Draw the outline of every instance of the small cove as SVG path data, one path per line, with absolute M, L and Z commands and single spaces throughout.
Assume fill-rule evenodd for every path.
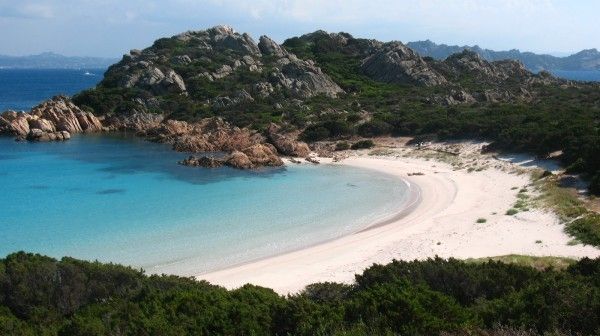
M 362 169 L 329 165 L 296 165 L 252 171 L 242 171 L 229 168 L 207 169 L 185 167 L 177 164 L 186 154 L 174 152 L 166 145 L 151 143 L 135 137 L 115 134 L 75 136 L 70 142 L 38 143 L 16 142 L 9 138 L 0 138 L 0 182 L 4 189 L 0 196 L 0 253 L 4 255 L 20 250 L 45 254 L 56 257 L 69 256 L 84 259 L 119 263 L 143 268 L 152 273 L 196 274 L 301 248 L 358 231 L 400 210 L 407 199 L 406 185 L 396 178 Z

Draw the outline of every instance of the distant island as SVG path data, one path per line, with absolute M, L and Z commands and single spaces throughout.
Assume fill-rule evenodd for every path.
M 553 71 L 600 71 L 600 52 L 596 49 L 587 49 L 565 57 L 558 57 L 546 54 L 538 54 L 530 52 L 522 52 L 516 49 L 512 49 L 507 51 L 496 51 L 482 48 L 478 46 L 461 46 L 455 45 L 437 44 L 429 40 L 422 41 L 408 42 L 407 46 L 415 51 L 423 57 L 431 57 L 440 60 L 445 59 L 451 55 L 457 53 L 467 50 L 475 52 L 487 61 L 496 61 L 509 59 L 521 61 L 530 71 L 536 72 L 544 70 Z
M 66 56 L 50 52 L 46 52 L 37 55 L 17 56 L 0 55 L 0 68 L 19 69 L 70 69 L 93 68 L 105 68 L 114 63 L 115 63 L 116 59 L 110 58 L 71 56 Z

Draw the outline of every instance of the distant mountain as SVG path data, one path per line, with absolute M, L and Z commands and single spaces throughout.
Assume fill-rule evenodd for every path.
M 477 46 L 462 46 L 441 44 L 437 44 L 427 39 L 426 41 L 407 42 L 407 46 L 414 50 L 422 56 L 427 56 L 442 60 L 453 54 L 458 53 L 466 49 L 475 52 L 488 61 L 494 61 L 510 59 L 521 61 L 528 69 L 535 72 L 543 70 L 554 71 L 554 70 L 565 71 L 579 71 L 600 70 L 600 52 L 596 49 L 587 49 L 566 57 L 560 57 L 544 54 L 537 54 L 530 52 L 522 52 L 516 49 L 505 51 L 496 51 L 488 49 L 484 49 Z
M 115 63 L 116 59 L 109 58 L 89 57 L 73 57 L 65 56 L 50 52 L 47 52 L 36 55 L 22 56 L 12 56 L 0 55 L 0 68 L 42 69 L 66 69 L 89 68 L 105 68 L 114 63 Z

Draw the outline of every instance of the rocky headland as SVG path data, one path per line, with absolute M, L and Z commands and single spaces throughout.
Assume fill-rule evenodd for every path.
M 18 140 L 41 141 L 56 141 L 69 140 L 72 134 L 78 133 L 119 131 L 132 132 L 151 141 L 170 144 L 175 151 L 194 153 L 217 152 L 227 153 L 223 160 L 204 156 L 199 158 L 191 156 L 179 163 L 186 165 L 213 168 L 225 165 L 240 169 L 249 169 L 264 166 L 280 166 L 284 163 L 278 155 L 304 157 L 311 153 L 308 145 L 279 133 L 280 128 L 273 123 L 269 128 L 266 136 L 252 129 L 235 127 L 220 118 L 215 117 L 202 119 L 196 122 L 190 122 L 174 120 L 165 120 L 163 116 L 144 113 L 135 113 L 130 115 L 114 116 L 108 118 L 96 117 L 92 113 L 83 111 L 68 98 L 63 96 L 57 96 L 35 107 L 29 112 L 6 111 L 0 117 L 0 134 L 13 136 Z
M 7 111 L 0 116 L 0 133 L 34 141 L 66 140 L 76 133 L 115 131 L 133 132 L 152 141 L 170 144 L 174 150 L 189 153 L 220 152 L 226 156 L 209 160 L 194 157 L 182 161 L 183 165 L 204 166 L 228 165 L 239 168 L 282 165 L 279 156 L 307 157 L 311 151 L 324 152 L 317 141 L 351 141 L 393 134 L 450 137 L 490 137 L 513 146 L 509 130 L 502 132 L 478 119 L 483 112 L 493 116 L 503 116 L 496 109 L 511 111 L 542 104 L 547 97 L 557 97 L 557 91 L 582 105 L 594 99 L 581 98 L 598 89 L 597 85 L 560 80 L 545 72 L 534 74 L 516 60 L 488 61 L 475 52 L 465 50 L 441 60 L 421 56 L 400 41 L 385 42 L 354 37 L 350 34 L 319 31 L 288 39 L 281 45 L 263 34 L 257 41 L 247 34 L 237 32 L 229 26 L 217 26 L 206 30 L 190 31 L 157 40 L 144 50 L 132 50 L 117 63 L 108 68 L 102 81 L 94 88 L 81 92 L 70 99 L 60 95 L 26 112 Z M 558 141 L 541 137 L 541 142 L 549 148 L 532 150 L 550 152 L 563 149 Z M 522 118 L 518 115 L 497 121 L 511 129 L 519 127 Z M 534 113 L 547 107 L 531 108 L 529 122 L 551 125 Z M 523 136 L 521 147 L 527 149 L 536 145 Z M 565 103 L 565 110 L 574 105 Z
M 20 140 L 25 139 L 33 141 L 42 141 L 65 140 L 70 139 L 71 134 L 90 132 L 99 132 L 104 130 L 100 119 L 93 114 L 82 110 L 77 106 L 68 98 L 64 96 L 57 96 L 35 107 L 29 112 L 24 112 L 6 111 L 0 115 L 0 134 L 6 134 L 14 136 Z

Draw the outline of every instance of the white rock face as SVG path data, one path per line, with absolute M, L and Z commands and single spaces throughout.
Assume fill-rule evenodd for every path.
M 178 93 L 186 95 L 190 81 L 201 79 L 209 82 L 226 80 L 234 74 L 245 71 L 261 74 L 265 69 L 264 63 L 269 62 L 269 79 L 266 83 L 263 78 L 255 83 L 246 83 L 245 91 L 251 96 L 242 100 L 255 99 L 250 95 L 257 94 L 256 97 L 265 98 L 279 90 L 283 90 L 297 98 L 306 98 L 321 94 L 332 97 L 344 92 L 333 80 L 311 61 L 302 60 L 287 51 L 267 36 L 261 36 L 258 44 L 247 34 L 240 34 L 228 26 L 218 26 L 202 31 L 190 31 L 177 35 L 172 38 L 158 40 L 152 47 L 142 51 L 136 50 L 125 56 L 121 62 L 109 69 L 106 77 L 116 78 L 117 86 L 128 88 L 140 88 L 157 95 Z M 235 101 L 235 97 L 208 97 L 216 108 L 234 105 L 228 99 Z M 195 73 L 179 70 L 187 66 L 200 70 Z M 182 50 L 181 54 L 173 53 L 177 50 Z
M 410 84 L 417 84 L 427 86 L 432 86 L 446 83 L 447 81 L 444 77 L 433 69 L 418 55 L 411 49 L 398 42 L 394 42 L 386 45 L 378 51 L 363 60 L 361 68 L 364 73 L 376 80 L 389 83 Z
M 261 52 L 265 55 L 273 55 L 281 57 L 285 55 L 286 51 L 282 48 L 274 41 L 267 36 L 264 35 L 260 37 L 258 46 Z

